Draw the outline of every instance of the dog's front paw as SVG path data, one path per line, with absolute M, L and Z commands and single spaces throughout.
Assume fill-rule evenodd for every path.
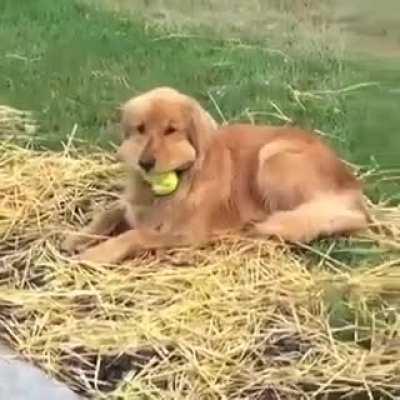
M 119 250 L 113 245 L 113 241 L 110 240 L 89 248 L 74 256 L 74 260 L 82 262 L 94 263 L 99 264 L 116 264 L 122 261 L 123 257 Z
M 89 245 L 89 244 L 87 240 L 86 241 L 84 236 L 83 236 L 78 233 L 74 233 L 67 235 L 64 239 L 61 244 L 61 250 L 68 254 L 68 255 L 72 255 L 80 253 L 86 249 Z

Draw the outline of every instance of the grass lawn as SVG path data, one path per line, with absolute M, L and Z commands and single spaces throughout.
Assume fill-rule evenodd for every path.
M 3 55 L 0 61 L 0 102 L 24 109 L 35 110 L 42 127 L 40 138 L 48 145 L 56 146 L 70 134 L 74 124 L 78 124 L 77 137 L 98 143 L 109 140 L 110 125 L 116 118 L 116 109 L 122 101 L 138 92 L 160 84 L 173 86 L 195 96 L 221 121 L 222 116 L 228 120 L 256 121 L 283 123 L 287 118 L 299 124 L 326 132 L 331 137 L 346 158 L 358 163 L 370 164 L 372 156 L 379 165 L 393 167 L 397 161 L 397 150 L 400 146 L 398 137 L 395 133 L 398 117 L 395 109 L 398 99 L 397 84 L 396 66 L 384 74 L 376 65 L 362 67 L 345 62 L 331 46 L 325 48 L 324 42 L 314 43 L 307 51 L 307 44 L 299 48 L 295 34 L 286 36 L 283 44 L 273 37 L 270 44 L 266 39 L 244 43 L 220 39 L 203 28 L 197 27 L 195 32 L 172 35 L 158 26 L 143 22 L 138 14 L 108 14 L 101 10 L 91 9 L 77 2 L 43 0 L 20 2 L 5 0 L 0 4 L 0 50 Z M 360 87 L 356 85 L 368 82 L 377 82 L 381 86 Z
M 0 315 L 3 328 L 0 334 L 28 357 L 81 392 L 106 399 L 252 399 L 299 398 L 348 395 L 369 399 L 400 394 L 400 353 L 397 336 L 400 280 L 399 261 L 399 208 L 386 209 L 385 229 L 380 233 L 352 240 L 322 241 L 307 249 L 291 249 L 267 244 L 241 242 L 197 252 L 147 256 L 119 269 L 72 266 L 58 254 L 56 244 L 61 230 L 83 222 L 83 215 L 97 202 L 103 202 L 120 170 L 92 145 L 108 146 L 116 138 L 117 108 L 126 98 L 158 85 L 170 85 L 198 98 L 217 120 L 300 124 L 325 136 L 345 158 L 368 171 L 368 188 L 373 198 L 393 205 L 399 202 L 398 177 L 400 144 L 398 104 L 400 100 L 397 61 L 352 58 L 328 35 L 308 37 L 288 23 L 282 35 L 272 34 L 264 37 L 234 29 L 223 33 L 202 21 L 193 27 L 161 23 L 148 17 L 144 1 L 128 13 L 124 7 L 118 10 L 75 0 L 1 0 L 0 5 L 0 103 L 32 112 L 40 125 L 29 150 L 2 143 L 0 163 L 0 256 L 5 260 L 0 270 Z M 80 152 L 60 152 L 73 135 Z

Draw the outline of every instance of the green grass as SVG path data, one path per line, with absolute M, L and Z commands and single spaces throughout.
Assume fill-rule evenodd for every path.
M 323 44 L 307 52 L 300 53 L 298 47 L 278 42 L 276 38 L 269 41 L 255 39 L 245 44 L 217 37 L 204 28 L 196 27 L 194 34 L 171 36 L 169 31 L 144 21 L 139 14 L 111 13 L 73 1 L 29 0 L 22 2 L 3 0 L 0 5 L 0 51 L 3 56 L 0 60 L 0 103 L 35 111 L 41 124 L 40 141 L 47 146 L 58 146 L 70 133 L 76 123 L 78 127 L 76 138 L 102 144 L 110 140 L 109 132 L 114 131 L 118 105 L 128 97 L 157 85 L 171 85 L 195 96 L 220 120 L 216 102 L 226 120 L 234 120 L 279 123 L 283 122 L 280 112 L 302 126 L 321 130 L 331 137 L 343 156 L 358 163 L 391 166 L 398 164 L 397 156 L 400 140 L 395 132 L 399 119 L 395 104 L 399 97 L 398 92 L 388 93 L 388 87 L 395 88 L 396 75 L 384 76 L 383 86 L 371 86 L 344 93 L 341 89 L 364 81 L 382 81 L 382 76 L 371 67 L 366 68 L 344 62 L 336 53 L 325 49 Z M 276 51 L 281 45 L 285 52 Z

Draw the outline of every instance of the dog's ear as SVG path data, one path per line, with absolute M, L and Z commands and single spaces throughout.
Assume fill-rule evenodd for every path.
M 218 125 L 208 112 L 203 109 L 197 101 L 192 101 L 190 105 L 189 114 L 189 139 L 191 143 L 195 149 L 197 153 L 197 158 L 201 160 L 203 158 L 209 143 L 212 137 L 215 133 L 218 127 Z

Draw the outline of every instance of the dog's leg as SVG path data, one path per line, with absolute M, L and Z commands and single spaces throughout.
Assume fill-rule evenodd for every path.
M 198 243 L 198 240 L 194 241 L 190 235 L 166 234 L 151 230 L 133 229 L 123 233 L 116 237 L 111 238 L 95 246 L 88 249 L 78 256 L 78 260 L 90 262 L 110 264 L 116 264 L 135 255 L 135 253 L 141 250 L 147 250 L 165 248 L 176 246 L 183 246 Z
M 290 211 L 280 211 L 273 214 L 263 222 L 254 225 L 255 233 L 263 235 L 277 237 L 285 241 L 292 242 L 309 242 L 319 237 L 337 234 L 345 234 L 364 229 L 367 225 L 367 218 L 364 212 L 356 208 L 349 207 L 345 204 L 341 204 L 343 197 L 337 196 L 306 203 Z
M 82 252 L 86 248 L 101 240 L 104 240 L 104 237 L 109 235 L 120 225 L 124 222 L 126 208 L 124 204 L 120 202 L 117 202 L 105 210 L 96 214 L 91 222 L 79 232 L 69 234 L 64 240 L 62 244 L 62 249 L 70 254 Z

